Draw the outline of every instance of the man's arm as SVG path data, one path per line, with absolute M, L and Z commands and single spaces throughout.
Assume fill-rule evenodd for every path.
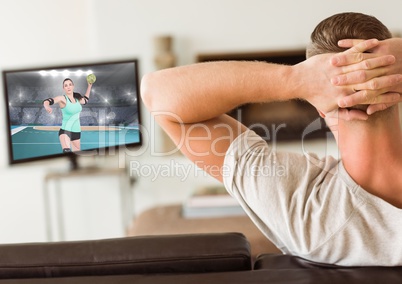
M 173 140 L 181 151 L 199 166 L 218 179 L 222 180 L 221 172 L 225 154 L 231 142 L 246 129 L 242 124 L 224 114 L 236 107 L 248 103 L 280 101 L 296 98 L 307 100 L 319 110 L 324 113 L 331 112 L 338 109 L 338 99 L 354 92 L 350 86 L 333 86 L 330 79 L 344 72 L 341 67 L 334 67 L 330 59 L 333 55 L 327 54 L 315 56 L 303 62 L 293 66 L 289 66 L 258 62 L 242 62 L 238 61 L 224 62 L 211 62 L 178 67 L 159 71 L 145 75 L 141 83 L 141 95 L 145 104 L 155 119 Z M 383 59 L 382 63 L 377 62 L 373 68 L 390 64 Z
M 343 67 L 335 67 L 330 63 L 331 54 L 321 54 L 313 57 L 294 66 L 279 65 L 262 62 L 240 61 L 202 63 L 162 70 L 145 75 L 141 84 L 141 92 L 143 101 L 151 112 L 168 112 L 173 113 L 180 118 L 181 123 L 194 123 L 204 121 L 218 116 L 229 111 L 242 104 L 287 100 L 297 98 L 307 100 L 318 109 L 324 113 L 338 109 L 337 100 L 354 92 L 351 86 L 334 87 L 329 80 L 335 76 L 343 73 Z M 179 122 L 171 116 L 167 119 Z M 390 62 L 381 62 L 382 66 Z
M 291 99 L 294 94 L 289 90 L 292 85 L 292 70 L 289 66 L 277 65 L 255 62 L 234 62 L 214 62 L 197 64 L 158 71 L 144 76 L 141 83 L 141 94 L 144 102 L 155 119 L 168 134 L 182 152 L 200 167 L 219 180 L 222 180 L 221 171 L 226 151 L 233 140 L 246 129 L 242 124 L 224 114 L 242 104 Z
M 229 111 L 238 106 L 247 103 L 253 103 L 277 100 L 286 100 L 295 96 L 288 90 L 292 84 L 291 68 L 287 66 L 276 65 L 257 62 L 250 62 L 232 61 L 230 62 L 213 62 L 196 64 L 158 71 L 144 76 L 141 85 L 141 92 L 144 103 L 152 112 L 159 111 L 171 112 L 180 117 L 182 123 L 192 123 L 204 121 L 218 116 Z
M 145 104 L 160 125 L 168 134 L 181 151 L 201 168 L 219 180 L 223 180 L 221 172 L 225 154 L 231 142 L 240 134 L 246 130 L 245 126 L 224 114 L 242 104 L 274 101 L 291 99 L 301 95 L 302 91 L 299 87 L 307 78 L 298 78 L 298 73 L 303 74 L 303 65 L 298 66 L 297 71 L 292 67 L 258 62 L 246 62 L 234 61 L 232 62 L 214 62 L 197 64 L 158 71 L 144 76 L 141 83 L 141 95 Z M 332 99 L 332 105 L 336 105 L 336 100 Z
M 352 94 L 357 86 L 361 87 L 370 88 L 370 97 L 376 97 L 386 88 L 390 88 L 401 81 L 402 76 L 382 76 L 384 68 L 393 64 L 396 59 L 392 56 L 371 56 L 348 58 L 348 69 L 343 66 L 334 66 L 331 60 L 333 56 L 329 54 L 321 54 L 313 57 L 294 66 L 288 66 L 258 62 L 243 62 L 239 61 L 203 63 L 162 70 L 144 76 L 141 86 L 141 92 L 144 102 L 151 112 L 164 111 L 173 113 L 178 116 L 183 123 L 193 123 L 210 119 L 227 112 L 240 105 L 247 103 L 265 102 L 298 98 L 307 100 L 318 109 L 324 113 L 332 111 L 338 108 L 338 101 Z M 366 73 L 370 72 L 370 77 L 361 77 L 352 84 L 343 83 L 335 87 L 331 83 L 332 78 L 342 76 L 349 69 L 350 74 L 359 69 Z M 348 55 L 361 55 L 365 51 L 375 47 L 380 43 L 376 40 L 367 40 L 357 45 L 352 49 L 341 54 Z M 370 84 L 374 77 L 377 81 L 375 85 Z M 361 98 L 356 104 L 361 104 L 365 98 Z

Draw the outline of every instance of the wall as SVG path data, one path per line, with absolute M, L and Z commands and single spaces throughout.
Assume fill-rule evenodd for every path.
M 178 57 L 178 64 L 188 64 L 193 62 L 197 53 L 237 51 L 254 51 L 301 48 L 307 44 L 309 35 L 315 25 L 324 18 L 335 13 L 345 11 L 357 11 L 375 15 L 394 31 L 402 31 L 401 16 L 402 4 L 399 0 L 369 1 L 357 0 L 353 1 L 343 0 L 325 1 L 325 6 L 321 0 L 275 0 L 191 0 L 112 0 L 0 0 L 0 70 L 99 61 L 137 57 L 140 61 L 141 75 L 154 70 L 153 59 L 153 38 L 158 35 L 167 34 L 174 36 L 174 49 Z M 0 225 L 6 233 L 0 234 L 0 242 L 32 240 L 42 240 L 45 233 L 36 227 L 43 227 L 43 218 L 41 192 L 44 173 L 55 164 L 46 162 L 9 168 L 7 164 L 6 122 L 4 112 L 4 100 L 0 99 L 0 174 L 2 182 L 0 190 Z M 176 188 L 187 187 L 180 181 L 174 179 L 168 182 Z M 149 113 L 143 111 L 143 120 L 146 126 L 150 125 Z M 3 97 L 3 82 L 0 82 L 1 92 Z M 157 129 L 155 136 L 160 137 Z
M 402 3 L 396 0 L 387 0 L 381 3 L 371 3 L 359 0 L 355 1 L 340 0 L 334 1 L 326 1 L 325 6 L 318 0 L 307 0 L 303 1 L 287 0 L 280 1 L 266 0 L 223 0 L 217 1 L 211 0 L 199 1 L 173 0 L 169 1 L 153 0 L 119 0 L 115 1 L 103 0 L 98 0 L 93 8 L 96 15 L 96 28 L 98 29 L 99 51 L 105 57 L 140 56 L 142 61 L 142 69 L 144 73 L 153 70 L 152 58 L 153 52 L 152 39 L 155 35 L 164 34 L 172 34 L 176 40 L 175 49 L 179 57 L 179 64 L 185 64 L 192 63 L 197 53 L 204 52 L 266 50 L 283 48 L 288 49 L 303 47 L 308 43 L 309 36 L 316 24 L 324 18 L 338 12 L 351 11 L 358 11 L 375 15 L 394 31 L 402 29 L 398 7 L 402 7 Z M 393 8 L 386 9 L 387 3 Z
M 70 64 L 87 60 L 95 60 L 91 55 L 97 45 L 96 33 L 91 32 L 93 17 L 92 1 L 73 0 L 69 1 L 49 0 L 32 1 L 26 0 L 12 1 L 0 0 L 0 33 L 1 37 L 0 52 L 0 70 L 41 66 L 50 66 L 68 63 Z M 0 233 L 0 243 L 8 242 L 39 241 L 45 240 L 46 236 L 43 206 L 43 177 L 49 167 L 59 167 L 49 163 L 36 163 L 12 167 L 7 167 L 8 159 L 6 133 L 6 126 L 3 87 L 3 79 L 0 83 L 0 181 L 0 225 L 2 229 Z M 63 166 L 63 162 L 59 166 Z

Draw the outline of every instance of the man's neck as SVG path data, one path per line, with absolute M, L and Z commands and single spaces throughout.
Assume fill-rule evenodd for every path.
M 402 169 L 402 133 L 399 121 L 398 111 L 394 111 L 386 115 L 386 117 L 380 119 L 378 118 L 363 122 L 359 121 L 350 122 L 344 121 L 339 121 L 338 130 L 338 146 L 340 150 L 342 161 L 346 170 L 356 183 L 369 192 L 380 197 L 398 207 L 402 207 L 402 179 L 400 173 Z

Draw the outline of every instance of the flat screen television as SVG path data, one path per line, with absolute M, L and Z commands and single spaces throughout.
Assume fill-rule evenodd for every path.
M 5 92 L 8 139 L 9 145 L 9 163 L 13 164 L 66 156 L 71 159 L 73 168 L 77 167 L 77 156 L 82 155 L 96 154 L 102 149 L 137 146 L 143 144 L 140 132 L 140 114 L 138 68 L 138 59 L 131 60 L 52 67 L 42 67 L 20 70 L 3 70 L 3 77 Z M 96 80 L 92 85 L 89 93 L 87 93 L 89 84 L 86 77 L 90 74 L 95 75 Z M 45 109 L 44 104 L 46 99 L 52 111 Z M 72 89 L 77 95 L 71 96 Z M 87 94 L 88 99 L 83 97 Z

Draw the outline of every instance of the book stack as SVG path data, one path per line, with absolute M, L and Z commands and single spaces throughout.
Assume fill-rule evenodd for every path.
M 228 194 L 225 188 L 221 186 L 213 186 L 211 187 L 207 187 L 197 191 L 186 200 L 183 204 L 182 209 L 182 213 L 184 218 L 208 218 L 217 217 L 240 216 L 245 215 L 244 211 L 235 198 Z

